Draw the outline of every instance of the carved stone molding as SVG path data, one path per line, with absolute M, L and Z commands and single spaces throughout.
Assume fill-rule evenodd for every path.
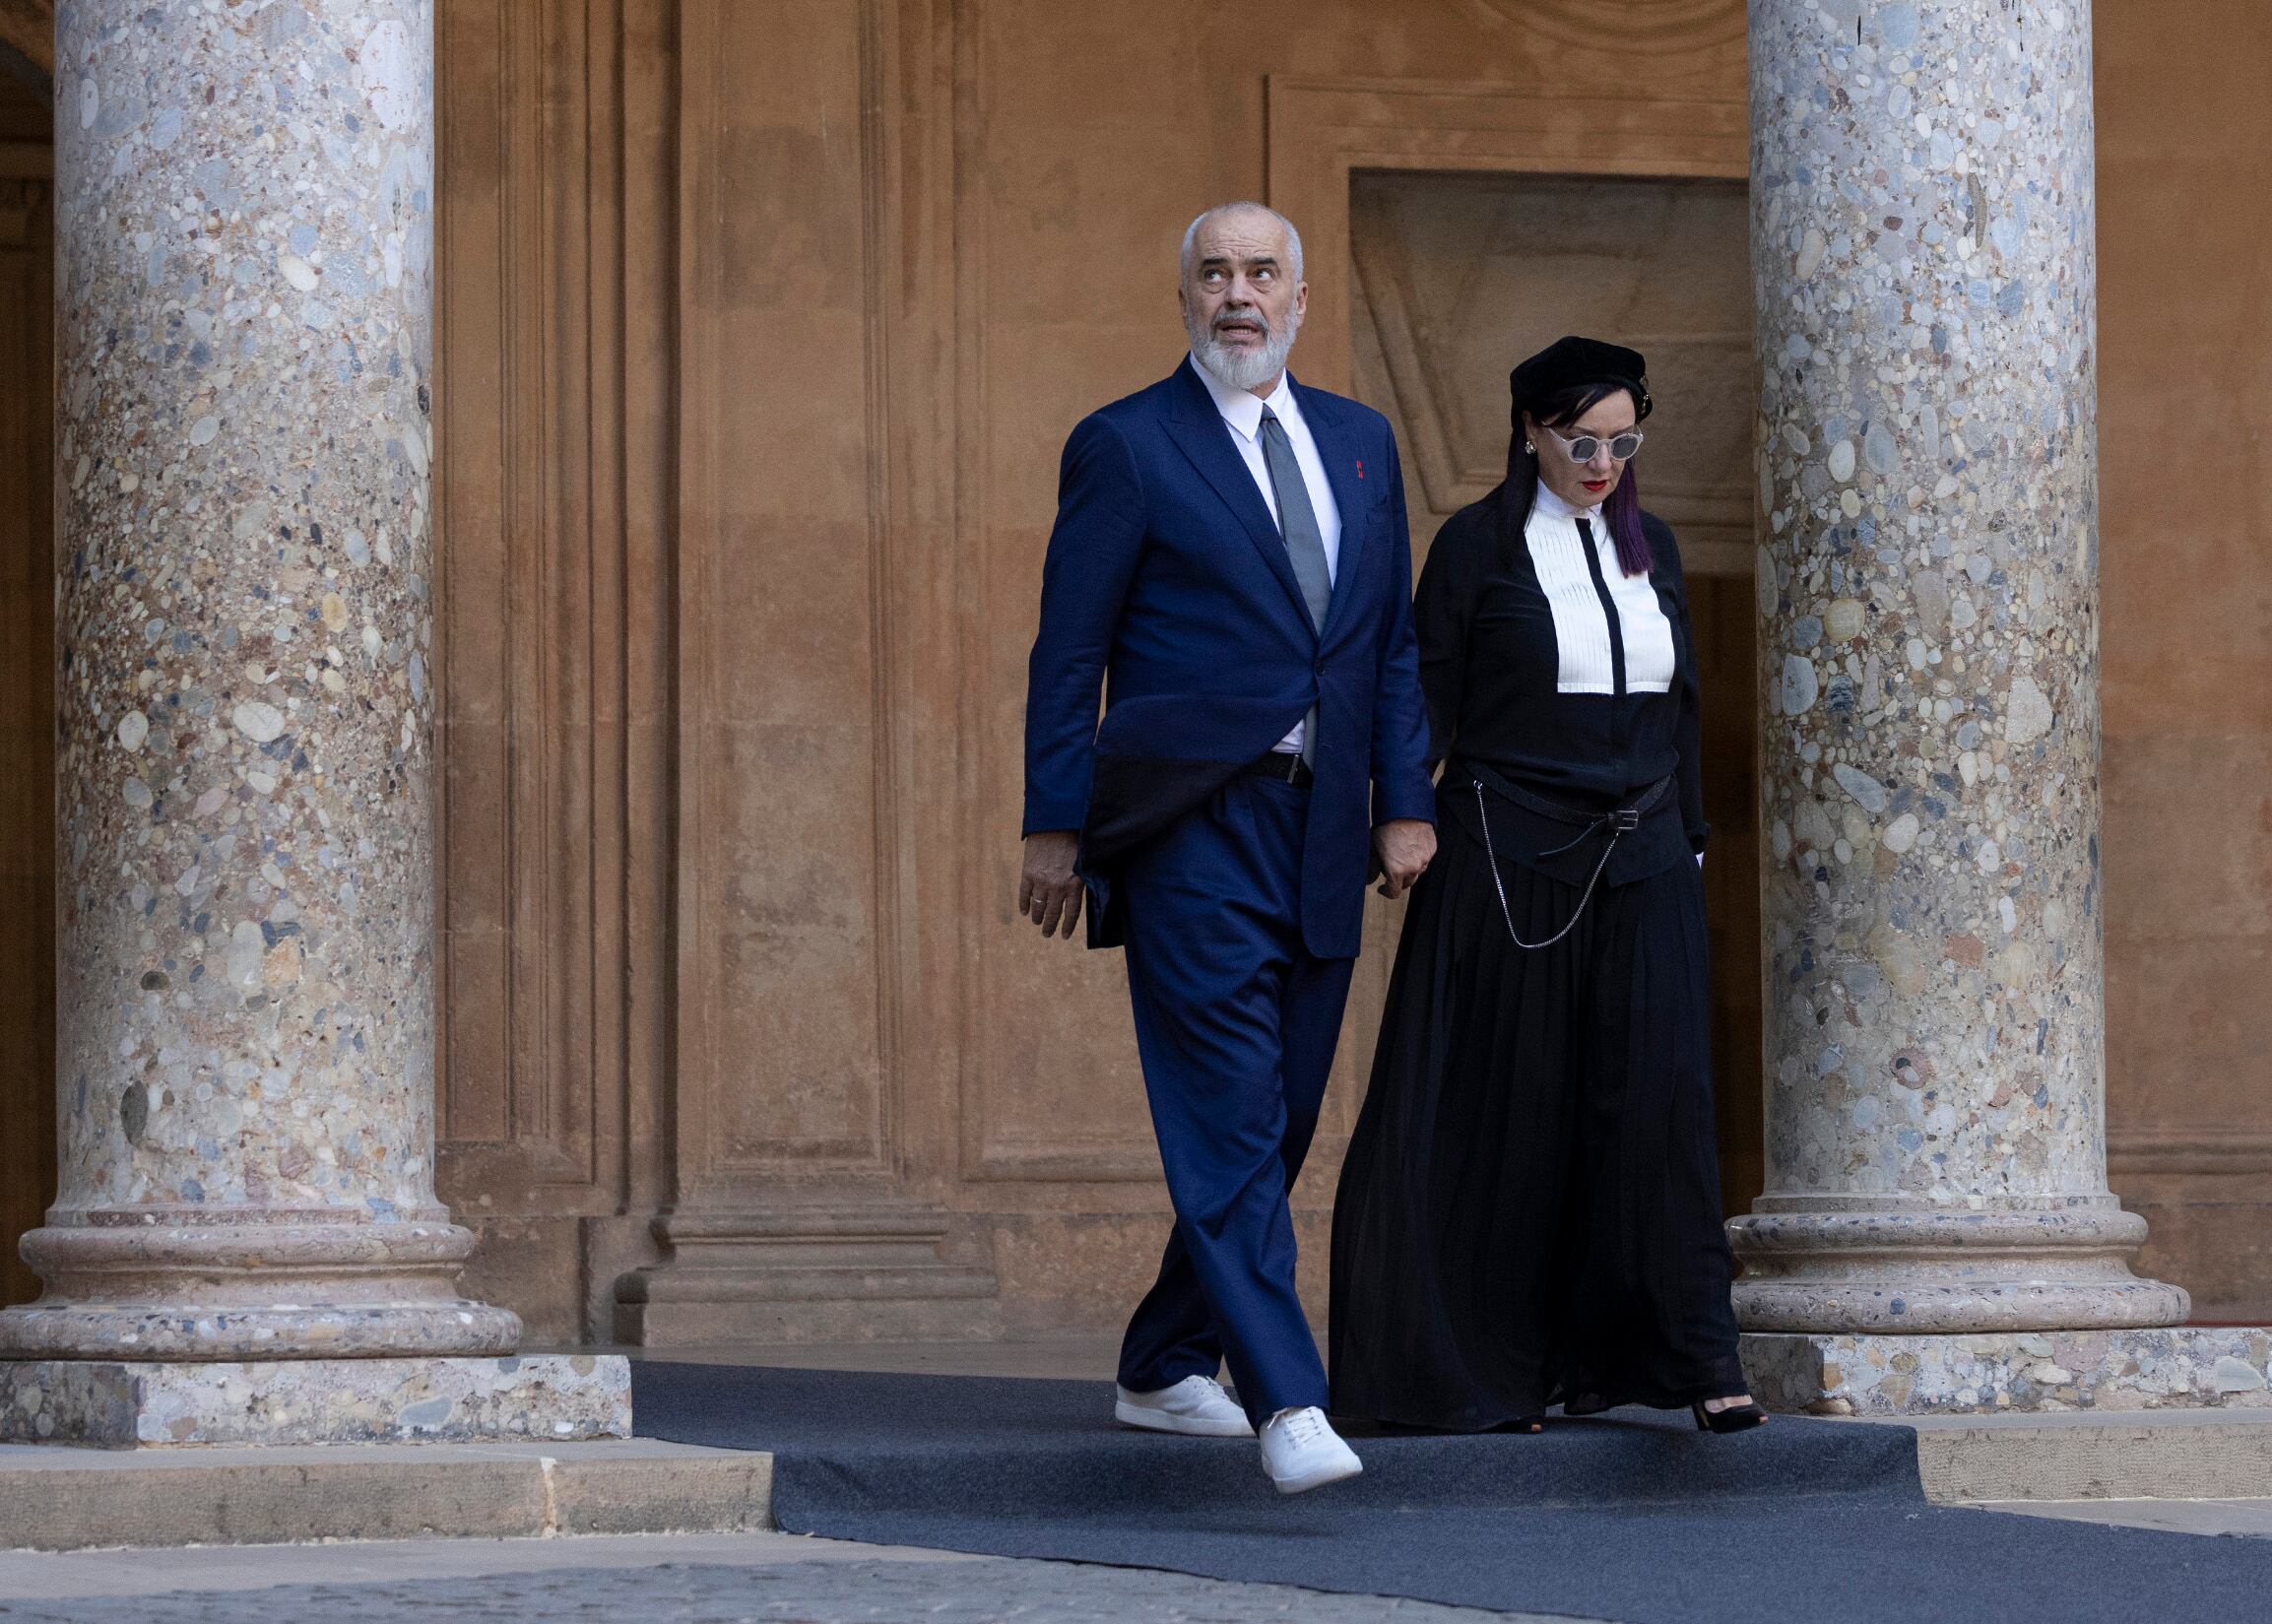
M 439 956 L 442 1070 L 439 1124 L 445 1195 L 479 1204 L 469 1216 L 612 1212 L 620 1197 L 623 931 L 619 894 L 595 870 L 594 855 L 621 850 L 624 559 L 614 401 L 604 397 L 619 320 L 606 253 L 617 230 L 606 162 L 617 109 L 583 66 L 607 42 L 612 17 L 577 0 L 461 0 L 437 19 L 439 153 L 436 464 L 441 720 Z
M 2173 1129 L 2113 1127 L 2109 1132 L 2108 1162 L 2110 1175 L 2203 1175 L 2229 1177 L 2260 1177 L 2272 1174 L 2272 1133 L 2251 1129 L 2223 1130 L 2191 1128 Z
M 1568 330 L 1632 344 L 1646 353 L 1657 402 L 1642 470 L 1646 505 L 1676 530 L 1689 574 L 1749 574 L 1753 566 L 1751 290 L 1744 187 L 1717 179 L 1372 171 L 1351 176 L 1350 240 L 1357 277 L 1354 341 L 1376 345 L 1403 446 L 1407 492 L 1439 520 L 1481 497 L 1503 478 L 1508 431 L 1506 367 Z
M 1745 31 L 1745 0 L 1626 0 L 1612 11 L 1597 0 L 1484 0 L 1485 4 L 1521 28 L 1564 44 L 1656 55 L 1674 55 L 1741 45 Z
M 1743 100 L 1538 94 L 1502 85 L 1363 79 L 1316 80 L 1271 76 L 1267 89 L 1269 202 L 1301 223 L 1307 256 L 1320 266 L 1349 262 L 1351 176 L 1361 170 L 1479 171 L 1514 174 L 1691 177 L 1742 180 L 1748 175 L 1746 107 Z M 1351 370 L 1351 292 L 1339 278 L 1313 292 L 1302 338 L 1309 375 L 1324 388 L 1346 390 Z
M 627 1275 L 617 1283 L 618 1336 L 641 1346 L 987 1335 L 995 1332 L 997 1282 L 986 1232 L 936 1207 L 884 1200 L 858 1204 L 681 1212 L 655 1221 L 655 1235 L 669 1250 L 662 1265 Z

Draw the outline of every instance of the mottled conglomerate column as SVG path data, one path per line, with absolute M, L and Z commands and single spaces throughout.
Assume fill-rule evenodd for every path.
M 2105 1180 L 2099 790 L 2094 200 L 2089 11 L 2077 1 L 1751 0 L 1753 220 L 1760 378 L 1759 482 L 1768 537 L 1760 552 L 1768 1168 L 1766 1195 L 1731 1230 L 1748 1274 L 1735 1288 L 1740 1320 L 1751 1331 L 1933 1332 L 2176 1325 L 2188 1308 L 2184 1292 L 2129 1273 L 2145 1223 L 2120 1210 Z
M 455 1275 L 472 1243 L 434 1197 L 430 604 L 431 10 L 425 0 L 272 0 L 267 4 L 70 0 L 59 9 L 56 70 L 59 403 L 59 1202 L 23 1250 L 49 1287 L 40 1303 L 0 1315 L 0 1355 L 56 1359 L 249 1359 L 510 1352 L 520 1330 L 510 1313 L 457 1299 Z

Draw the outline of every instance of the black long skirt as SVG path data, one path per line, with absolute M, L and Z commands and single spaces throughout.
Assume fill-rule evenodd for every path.
M 1622 886 L 1598 888 L 1576 929 L 1555 947 L 1526 952 L 1511 943 L 1483 850 L 1457 816 L 1446 820 L 1441 853 L 1410 897 L 1366 1099 L 1341 1174 L 1332 1227 L 1331 1351 L 1334 1413 L 1446 1430 L 1475 1431 L 1540 1415 L 1556 1401 L 1672 1406 L 1745 1391 L 1729 1295 L 1733 1262 L 1721 1226 L 1709 1054 L 1709 978 L 1702 882 L 1691 861 Z M 1507 904 L 1525 942 L 1550 938 L 1577 909 L 1581 888 L 1503 861 Z

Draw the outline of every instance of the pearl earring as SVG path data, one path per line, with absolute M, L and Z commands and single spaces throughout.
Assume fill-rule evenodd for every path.
M 1531 441 L 1526 439 L 1524 444 L 1524 449 L 1526 454 L 1535 454 L 1535 448 Z

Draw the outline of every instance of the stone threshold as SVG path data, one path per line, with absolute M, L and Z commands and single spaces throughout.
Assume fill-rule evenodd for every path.
M 772 1456 L 637 1439 L 566 1445 L 516 1444 L 323 1445 L 119 1451 L 51 1446 L 0 1446 L 0 1549 L 54 1550 L 427 1538 L 509 1538 L 621 1534 L 748 1532 L 771 1528 Z
M 771 1455 L 631 1439 L 588 1444 L 356 1445 L 119 1451 L 0 1445 L 0 1549 L 49 1550 L 436 1538 L 504 1538 L 763 1531 L 770 1528 Z M 2093 1501 L 2243 1501 L 2272 1481 L 2272 1408 L 1851 1418 L 1837 1424 L 1903 1426 L 1915 1433 L 1920 1485 L 1934 1504 L 1961 1505 Z
M 2073 1412 L 1854 1418 L 1843 1424 L 1903 1426 L 1915 1430 L 1920 1482 L 1928 1499 L 1938 1504 L 1975 1505 L 2099 1501 L 2240 1501 L 2260 1498 L 2272 1480 L 2272 1409 L 2207 1409 L 2118 1413 Z

